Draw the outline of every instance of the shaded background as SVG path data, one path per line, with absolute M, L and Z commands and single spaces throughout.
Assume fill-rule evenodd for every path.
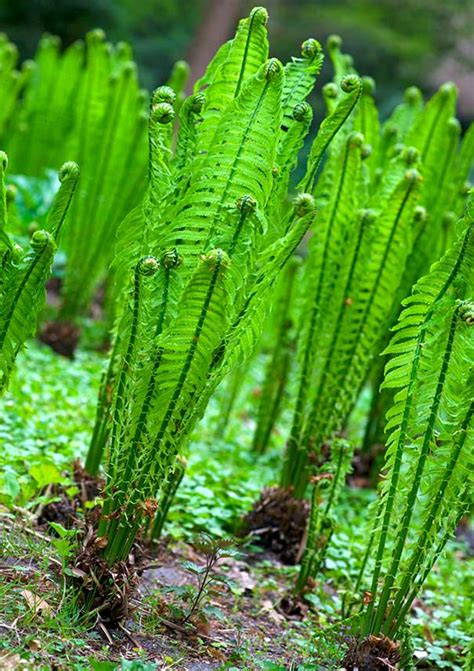
M 460 92 L 459 115 L 464 125 L 474 117 L 474 2 L 470 0 L 266 0 L 264 4 L 270 12 L 269 30 L 272 55 L 285 61 L 292 55 L 299 55 L 299 44 L 308 37 L 315 37 L 323 43 L 329 34 L 338 33 L 343 37 L 343 50 L 352 54 L 359 73 L 370 75 L 377 81 L 377 99 L 383 117 L 398 102 L 407 86 L 415 83 L 428 95 L 444 81 L 449 80 L 456 82 Z M 190 62 L 194 79 L 198 77 L 219 44 L 233 34 L 238 17 L 246 15 L 255 3 L 244 0 L 0 0 L 0 27 L 18 46 L 23 59 L 33 55 L 39 38 L 44 31 L 60 35 L 66 46 L 92 28 L 103 27 L 111 41 L 128 40 L 133 46 L 142 84 L 150 89 L 166 80 L 173 62 L 184 57 Z M 331 68 L 326 64 L 320 81 L 321 85 L 331 77 Z

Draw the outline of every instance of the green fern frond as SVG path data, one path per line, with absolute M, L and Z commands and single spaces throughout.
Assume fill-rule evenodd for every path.
M 312 497 L 311 512 L 308 526 L 307 539 L 295 588 L 298 593 L 302 592 L 310 578 L 316 578 L 324 562 L 335 524 L 333 509 L 337 503 L 347 475 L 349 471 L 353 454 L 353 448 L 346 440 L 336 439 L 331 445 L 331 457 L 327 464 L 324 464 L 312 478 Z
M 324 119 L 319 129 L 316 137 L 312 145 L 308 159 L 306 173 L 302 180 L 298 186 L 298 190 L 311 193 L 313 190 L 318 169 L 325 153 L 331 142 L 353 111 L 360 97 L 362 89 L 362 82 L 356 75 L 349 75 L 341 80 L 341 90 L 345 94 L 337 104 L 331 114 Z
M 212 146 L 214 135 L 222 113 L 233 99 L 238 97 L 245 82 L 256 74 L 268 57 L 268 41 L 266 27 L 268 15 L 264 7 L 257 7 L 252 10 L 249 17 L 240 21 L 235 37 L 220 48 L 201 81 L 197 82 L 194 91 L 199 92 L 206 86 L 206 100 L 203 112 L 203 121 L 200 133 L 198 147 L 199 152 L 209 150 Z
M 11 267 L 2 287 L 2 303 L 0 313 L 0 368 L 1 372 L 0 391 L 4 392 L 9 382 L 16 357 L 19 351 L 27 339 L 34 333 L 36 326 L 36 316 L 43 305 L 45 294 L 45 283 L 49 275 L 52 262 L 56 248 L 53 237 L 45 231 L 36 231 L 31 240 L 32 251 L 25 254 L 18 264 Z
M 284 83 L 282 96 L 283 118 L 283 125 L 287 127 L 286 119 L 292 120 L 294 107 L 305 100 L 314 87 L 315 80 L 321 69 L 324 58 L 321 45 L 317 40 L 311 38 L 304 41 L 301 47 L 301 58 L 297 58 L 293 57 L 291 61 L 285 65 L 284 72 Z
M 207 156 L 197 167 L 186 193 L 169 216 L 169 223 L 165 223 L 162 239 L 162 249 L 168 249 L 175 246 L 187 261 L 185 271 L 187 275 L 193 270 L 196 260 L 201 253 L 213 245 L 217 237 L 224 250 L 232 238 L 232 230 L 226 231 L 226 209 L 234 204 L 237 199 L 245 194 L 249 194 L 256 200 L 259 210 L 263 208 L 270 194 L 272 182 L 269 166 L 273 166 L 280 121 L 280 104 L 283 68 L 279 62 L 272 59 L 244 84 L 239 96 L 230 104 L 220 120 Z
M 385 161 L 391 148 L 397 143 L 409 144 L 407 137 L 415 123 L 418 121 L 423 110 L 424 105 L 422 93 L 417 87 L 411 86 L 405 92 L 404 101 L 396 107 L 383 126 L 381 143 L 380 166 Z
M 34 233 L 30 242 L 32 250 L 25 253 L 19 245 L 13 243 L 7 231 L 8 216 L 6 192 L 4 178 L 7 165 L 7 158 L 5 152 L 0 152 L 0 251 L 1 255 L 0 282 L 0 394 L 5 391 L 11 378 L 12 372 L 16 357 L 28 338 L 35 333 L 38 316 L 43 306 L 45 295 L 45 285 L 49 276 L 53 259 L 61 232 L 74 192 L 79 174 L 78 166 L 74 163 L 67 163 L 61 169 L 59 175 L 61 184 L 50 209 L 47 222 L 48 231 L 40 230 Z

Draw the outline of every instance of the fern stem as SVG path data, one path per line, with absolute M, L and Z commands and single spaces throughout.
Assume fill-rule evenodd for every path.
M 86 471 L 92 475 L 97 475 L 102 459 L 109 431 L 108 427 L 110 410 L 111 397 L 114 374 L 114 370 L 118 351 L 118 338 L 116 338 L 110 355 L 108 365 L 102 376 L 99 391 L 93 432 L 86 459 L 85 466 Z
M 135 432 L 128 451 L 129 454 L 123 477 L 123 482 L 128 482 L 132 472 L 133 466 L 139 453 L 141 437 L 145 428 L 157 381 L 158 372 L 162 358 L 163 350 L 162 346 L 158 346 L 155 351 L 154 356 L 144 400 L 136 427 Z M 168 301 L 170 278 L 170 268 L 165 268 L 164 284 L 162 296 L 161 308 L 155 329 L 155 340 L 161 334 L 168 305 Z
M 340 478 L 344 475 L 342 472 L 342 467 L 344 460 L 344 454 L 346 447 L 345 443 L 341 441 L 337 459 L 336 466 L 324 511 L 321 511 L 320 505 L 318 500 L 319 488 L 317 483 L 314 485 L 311 503 L 311 511 L 308 529 L 308 536 L 296 585 L 296 591 L 301 592 L 304 588 L 309 577 L 315 577 L 324 559 L 332 534 L 332 527 L 329 523 L 330 519 L 329 514 L 336 497 L 336 493 L 339 487 Z M 317 534 L 319 534 L 319 539 L 321 544 L 319 548 L 316 547 L 317 541 Z M 324 530 L 327 534 L 326 538 L 321 537 Z
M 136 500 L 137 496 L 141 496 L 144 490 L 145 481 L 152 462 L 160 448 L 160 444 L 167 430 L 172 419 L 183 389 L 195 354 L 211 301 L 221 270 L 223 262 L 223 251 L 218 249 L 215 256 L 214 265 L 210 281 L 189 348 L 175 387 L 167 406 L 163 419 L 147 455 L 140 467 L 140 473 L 129 498 L 126 510 L 117 521 L 113 519 L 111 527 L 111 536 L 117 528 L 116 542 L 110 551 L 106 548 L 106 555 L 111 562 L 115 559 L 116 548 L 126 548 L 132 543 L 139 525 L 136 519 L 141 519 L 143 513 L 138 509 Z M 117 550 L 121 557 L 126 556 L 121 551 Z M 114 505 L 114 510 L 118 509 Z
M 200 334 L 201 334 L 215 287 L 218 279 L 222 263 L 222 251 L 217 249 L 218 253 L 215 261 L 215 265 L 210 282 L 194 333 L 193 339 L 191 343 L 177 383 L 166 411 L 164 418 L 153 443 L 152 452 L 158 449 L 161 440 L 168 426 L 184 385 L 193 359 L 196 352 Z
M 435 563 L 443 551 L 450 536 L 447 532 L 439 541 L 423 571 L 418 577 L 409 595 L 406 599 L 400 611 L 397 619 L 392 622 L 391 635 L 395 637 L 402 622 L 404 622 L 413 603 L 421 588 L 425 582 Z M 455 529 L 458 525 L 462 518 L 468 511 L 467 506 L 462 506 L 452 521 L 451 528 Z M 463 495 L 459 496 L 461 500 L 466 500 L 466 491 Z
M 139 321 L 142 272 L 142 262 L 140 261 L 136 266 L 134 276 L 133 287 L 132 310 L 132 319 L 130 333 L 122 365 L 118 375 L 116 387 L 114 394 L 115 398 L 111 421 L 111 432 L 109 462 L 107 475 L 108 487 L 113 482 L 115 474 L 115 454 L 120 446 L 121 434 L 124 430 L 120 423 L 121 415 L 123 410 L 124 394 L 124 390 L 127 376 L 134 350 Z M 107 527 L 109 536 L 113 535 L 114 530 L 117 520 L 112 520 L 110 524 L 106 525 L 106 517 L 110 512 L 110 510 L 115 510 L 115 501 L 116 495 L 112 495 L 105 498 L 103 514 L 99 526 L 99 535 L 105 535 Z
M 159 507 L 154 519 L 152 527 L 150 531 L 150 539 L 156 541 L 160 538 L 168 515 L 169 510 L 173 502 L 178 489 L 185 475 L 185 469 L 184 465 L 178 464 L 162 491 L 159 503 Z
M 324 154 L 334 138 L 350 116 L 354 109 L 360 97 L 362 88 L 361 82 L 357 77 L 357 83 L 354 87 L 355 78 L 351 75 L 345 78 L 348 84 L 344 87 L 344 81 L 341 82 L 341 88 L 350 95 L 357 88 L 356 95 L 350 98 L 348 104 L 347 100 L 343 100 L 336 108 L 332 114 L 324 121 L 318 133 L 323 137 L 322 131 L 324 125 L 331 130 L 323 140 L 322 146 L 318 148 L 316 156 L 310 156 L 313 164 L 308 172 L 298 186 L 298 189 L 305 192 L 312 193 L 314 188 L 316 176 Z M 341 116 L 336 113 L 341 110 L 343 111 Z M 319 139 L 317 135 L 316 141 Z

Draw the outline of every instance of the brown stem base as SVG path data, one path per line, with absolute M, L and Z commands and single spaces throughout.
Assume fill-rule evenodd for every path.
M 57 484 L 48 486 L 45 490 L 44 494 L 55 498 L 56 500 L 40 506 L 36 513 L 36 523 L 40 526 L 47 525 L 48 522 L 55 522 L 59 523 L 67 529 L 80 526 L 81 522 L 78 518 L 78 512 L 80 508 L 84 508 L 86 502 L 93 501 L 99 494 L 104 484 L 103 479 L 91 475 L 86 472 L 78 460 L 73 463 L 73 480 L 78 490 L 73 496 L 69 496 L 67 492 L 68 486 Z M 89 518 L 93 515 L 93 511 L 89 511 Z

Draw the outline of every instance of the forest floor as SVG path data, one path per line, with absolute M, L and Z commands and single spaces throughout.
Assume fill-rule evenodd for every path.
M 273 448 L 257 462 L 250 449 L 253 425 L 254 398 L 261 370 L 258 364 L 224 434 L 219 424 L 219 399 L 214 400 L 197 430 L 190 451 L 188 469 L 165 528 L 165 540 L 150 554 L 141 560 L 139 586 L 131 598 L 129 615 L 120 627 L 97 626 L 84 616 L 74 591 L 65 580 L 63 570 L 74 547 L 74 534 L 57 535 L 52 525 L 36 523 L 34 514 L 52 498 L 43 489 L 52 482 L 74 495 L 71 465 L 76 458 L 84 459 L 94 415 L 95 400 L 104 356 L 80 351 L 72 362 L 61 358 L 42 345 L 32 344 L 19 360 L 17 373 L 10 392 L 0 403 L 0 670 L 110 671 L 115 670 L 151 671 L 166 669 L 181 671 L 234 670 L 301 671 L 338 669 L 345 650 L 344 639 L 333 626 L 340 620 L 341 597 L 353 582 L 367 535 L 367 506 L 374 497 L 373 489 L 352 486 L 347 488 L 340 505 L 340 524 L 329 552 L 323 574 L 307 598 L 305 607 L 289 615 L 281 600 L 290 595 L 298 569 L 287 566 L 249 542 L 234 541 L 238 555 L 221 559 L 214 572 L 221 578 L 217 588 L 206 595 L 191 623 L 182 624 L 196 593 L 196 579 L 189 565 L 202 566 L 206 559 L 193 543 L 203 531 L 217 538 L 231 537 L 240 519 L 256 500 L 262 488 L 277 481 L 284 436 L 275 435 Z M 419 600 L 413 606 L 411 622 L 419 669 L 462 669 L 462 657 L 470 640 L 472 550 L 464 538 L 453 541 L 431 575 Z M 289 418 L 282 416 L 282 427 Z

